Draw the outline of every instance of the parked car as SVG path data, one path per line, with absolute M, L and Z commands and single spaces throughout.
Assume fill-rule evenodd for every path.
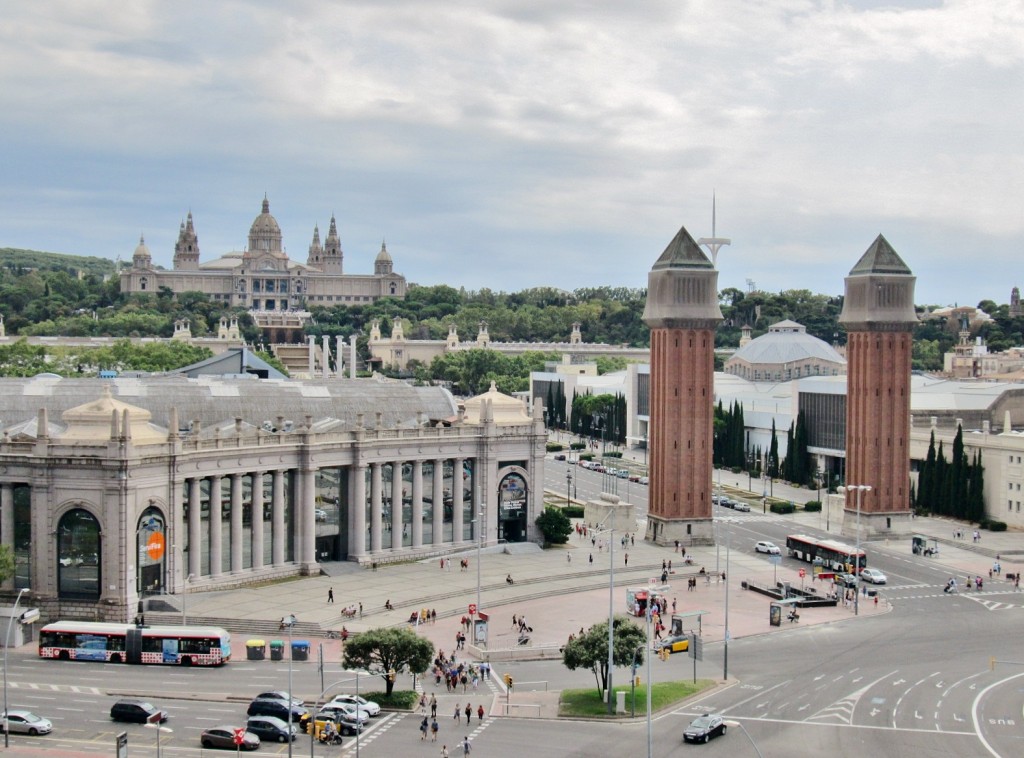
M 628 469 L 618 469 L 615 474 L 617 478 L 624 479 L 628 479 L 630 476 Z
M 316 714 L 316 721 L 317 737 L 327 721 L 333 721 L 338 732 L 343 735 L 354 735 L 362 731 L 365 726 L 367 718 L 365 713 L 354 714 L 335 707 L 325 706 Z M 312 716 L 307 716 L 300 724 L 300 729 L 305 733 L 309 733 Z
M 705 714 L 693 720 L 684 732 L 684 742 L 702 742 L 707 743 L 710 739 L 719 735 L 725 735 L 726 731 L 726 727 L 722 715 L 712 714 Z
M 355 705 L 361 710 L 367 712 L 371 717 L 379 715 L 381 710 L 379 704 L 354 694 L 345 693 L 335 696 L 330 703 L 345 703 Z
M 870 568 L 864 568 L 861 572 L 861 578 L 865 581 L 875 584 L 887 584 L 887 576 L 878 569 Z
M 254 697 L 254 699 L 265 699 L 274 700 L 274 699 L 287 702 L 289 699 L 289 695 L 286 691 L 280 690 L 263 692 Z M 297 706 L 304 706 L 305 704 L 303 700 L 293 696 L 290 697 L 292 705 Z
M 279 700 L 257 698 L 252 702 L 247 710 L 247 716 L 273 716 L 294 723 L 299 723 L 303 716 L 307 715 L 306 709 L 301 706 L 289 706 L 285 701 Z
M 50 721 L 27 710 L 12 710 L 5 713 L 0 712 L 0 733 L 4 732 L 4 723 L 9 724 L 9 732 L 14 733 L 19 733 L 33 735 L 49 734 L 53 727 Z
M 780 555 L 781 551 L 780 548 L 770 541 L 758 541 L 755 545 L 755 552 L 764 553 L 772 555 Z
M 323 707 L 320 712 L 322 713 L 327 710 L 337 711 L 342 714 L 348 719 L 357 721 L 364 724 L 369 720 L 370 716 L 368 710 L 349 702 L 338 701 L 332 700 Z
M 731 498 L 723 496 L 719 500 L 719 505 L 728 508 L 733 508 L 735 502 Z
M 741 501 L 735 501 L 733 507 L 735 511 L 742 512 L 751 512 L 751 506 L 745 502 Z
M 646 476 L 641 476 L 639 479 L 639 483 L 643 485 L 648 485 L 649 483 L 649 478 Z
M 160 724 L 168 720 L 168 713 L 157 708 L 151 703 L 145 700 L 130 698 L 123 698 L 113 704 L 110 711 L 110 717 L 115 721 L 131 723 L 153 723 L 158 717 Z
M 202 732 L 200 738 L 201 745 L 207 749 L 226 749 L 235 750 L 239 748 L 246 751 L 259 749 L 260 744 L 260 738 L 252 732 L 245 731 L 241 745 L 237 746 L 234 741 L 235 727 L 223 725 L 208 729 Z
M 261 741 L 270 741 L 284 743 L 297 738 L 298 729 L 294 723 L 290 725 L 277 717 L 269 716 L 253 716 L 248 719 L 246 729 L 260 738 Z
M 566 459 L 566 455 L 564 454 L 559 453 L 554 455 L 554 460 L 557 461 L 565 461 Z

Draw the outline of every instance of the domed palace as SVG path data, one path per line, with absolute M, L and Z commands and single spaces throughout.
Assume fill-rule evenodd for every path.
M 314 228 L 305 263 L 289 259 L 284 247 L 281 228 L 270 211 L 269 199 L 263 198 L 261 211 L 250 227 L 247 250 L 228 252 L 213 260 L 201 263 L 199 241 L 191 211 L 181 224 L 173 258 L 173 270 L 168 271 L 154 266 L 150 252 L 142 238 L 134 253 L 131 267 L 121 273 L 121 291 L 125 293 L 157 292 L 166 287 L 176 294 L 188 291 L 201 292 L 229 306 L 243 307 L 257 314 L 303 311 L 314 305 L 326 307 L 369 303 L 383 297 L 405 298 L 407 286 L 405 277 L 394 272 L 392 259 L 383 242 L 371 274 L 345 274 L 343 266 L 344 255 L 333 214 L 326 238 L 322 243 L 318 226 Z
M 750 327 L 744 327 L 740 348 L 724 364 L 724 372 L 752 381 L 781 382 L 804 377 L 846 375 L 847 361 L 838 351 L 824 341 L 806 333 L 805 326 L 790 320 L 784 320 L 770 325 L 767 333 L 750 340 Z

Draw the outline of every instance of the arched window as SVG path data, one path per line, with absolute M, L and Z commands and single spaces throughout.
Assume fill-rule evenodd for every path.
M 141 277 L 139 281 L 140 281 L 140 290 L 143 291 L 147 290 L 148 282 L 147 277 Z
M 100 595 L 101 561 L 100 526 L 94 515 L 84 509 L 78 508 L 66 513 L 60 520 L 57 532 L 58 586 L 60 599 L 98 599 Z
M 147 594 L 158 594 L 163 590 L 166 564 L 166 524 L 162 511 L 151 505 L 143 513 L 138 522 L 136 533 L 136 590 L 140 596 Z

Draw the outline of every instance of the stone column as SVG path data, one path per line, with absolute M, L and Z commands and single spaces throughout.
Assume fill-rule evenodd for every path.
M 240 573 L 243 569 L 243 548 L 242 544 L 243 526 L 243 510 L 242 473 L 235 473 L 230 475 L 231 483 L 230 543 L 230 564 L 232 573 Z
M 13 556 L 14 546 L 14 513 L 13 484 L 3 482 L 0 486 L 0 543 L 8 548 Z M 3 581 L 2 588 L 9 590 L 14 588 L 14 576 Z
M 316 467 L 302 469 L 302 481 L 301 516 L 299 520 L 299 560 L 306 572 L 313 573 L 317 563 L 315 543 L 316 542 L 315 499 L 316 488 L 315 487 Z
M 380 463 L 376 462 L 371 464 L 371 512 L 370 535 L 370 551 L 374 554 L 381 552 L 382 532 L 382 467 Z
M 444 459 L 438 459 L 434 461 L 432 482 L 433 526 L 432 542 L 436 546 L 443 544 L 444 532 L 444 496 L 443 479 Z
M 221 495 L 221 476 L 215 475 L 210 478 L 209 519 L 209 529 L 210 543 L 209 547 L 210 565 L 210 576 L 217 577 L 222 573 L 222 518 Z
M 315 349 L 316 345 L 315 340 L 315 336 L 308 336 L 308 371 L 310 378 L 315 378 Z
M 284 516 L 285 506 L 285 470 L 280 470 L 273 471 L 272 494 L 272 562 L 275 567 L 285 565 L 285 520 Z
M 411 514 L 412 548 L 418 548 L 422 546 L 423 530 L 423 482 L 422 461 L 417 460 L 412 463 L 412 493 Z
M 392 466 L 391 507 L 391 547 L 395 552 L 402 549 L 402 529 L 403 507 L 402 489 L 403 485 L 402 474 L 403 465 L 401 461 L 393 461 Z
M 189 540 L 188 545 L 189 551 L 188 556 L 188 573 L 192 573 L 196 579 L 201 576 L 202 553 L 201 548 L 201 485 L 202 479 L 197 477 L 189 480 L 189 504 L 188 527 Z
M 356 558 L 366 555 L 366 465 L 358 464 L 352 467 L 352 483 L 350 507 L 351 518 L 350 523 L 351 527 L 349 538 L 349 555 Z
M 453 502 L 453 543 L 458 544 L 464 540 L 464 507 L 462 479 L 463 458 L 454 458 L 453 463 L 452 496 Z
M 252 569 L 262 568 L 264 564 L 264 519 L 263 506 L 264 500 L 263 493 L 263 472 L 253 472 L 251 476 L 251 543 Z

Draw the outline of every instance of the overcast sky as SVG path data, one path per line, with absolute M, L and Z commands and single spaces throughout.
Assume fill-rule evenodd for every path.
M 717 193 L 717 234 L 733 241 L 719 256 L 719 287 L 842 293 L 844 276 L 881 232 L 917 275 L 917 303 L 1007 302 L 1024 258 L 1024 7 L 1022 0 L 751 0 L 438 2 L 431 0 L 37 1 L 5 3 L 0 31 L 0 246 L 129 259 L 142 232 L 157 263 L 170 267 L 180 221 L 192 209 L 204 261 L 243 247 L 266 193 L 291 257 L 305 262 L 315 223 L 323 234 L 336 213 L 347 273 L 370 273 L 382 239 L 409 282 L 514 291 L 533 286 L 646 286 L 648 270 L 682 225 L 695 237 L 711 237 L 712 193 Z

